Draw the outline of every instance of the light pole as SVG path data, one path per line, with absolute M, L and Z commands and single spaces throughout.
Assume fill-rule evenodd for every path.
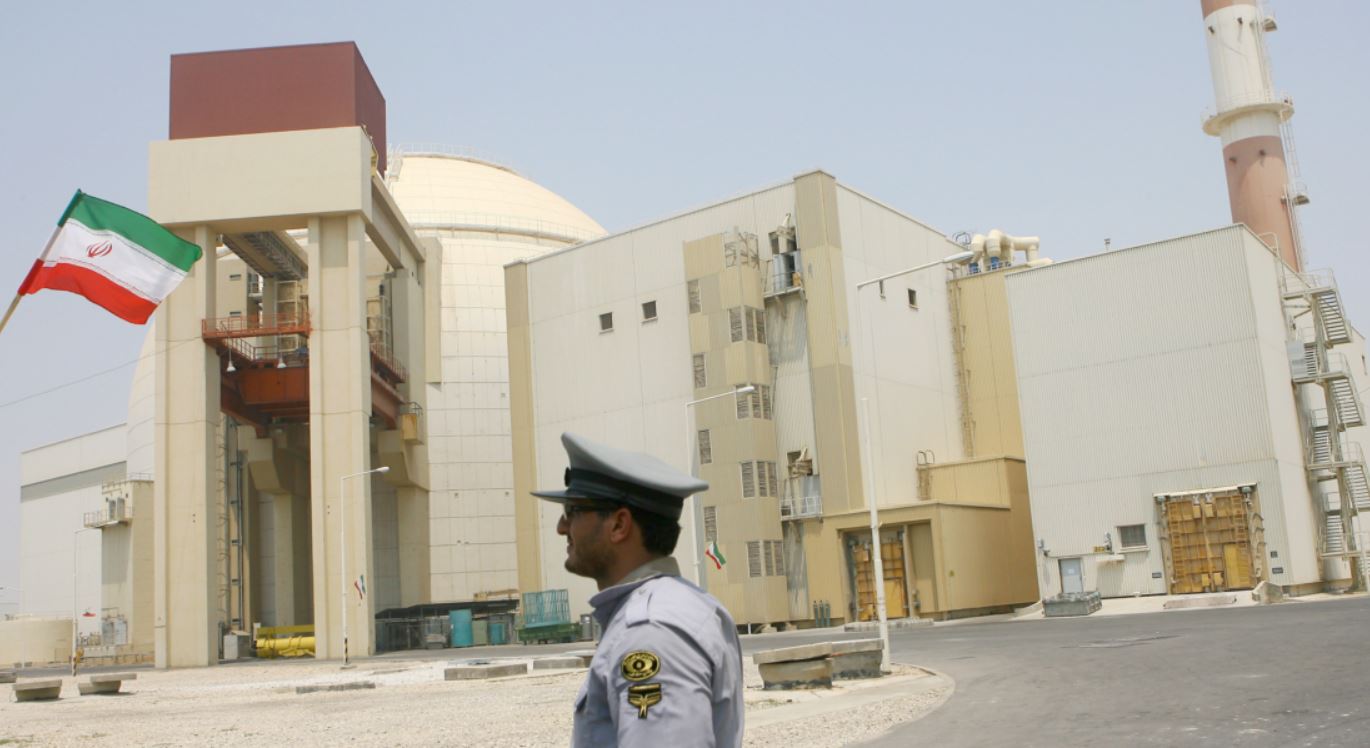
M 756 386 L 749 384 L 731 391 L 690 401 L 685 404 L 685 438 L 687 471 L 693 478 L 695 474 L 695 432 L 693 424 L 693 406 L 724 397 L 750 394 L 756 391 Z M 708 590 L 705 556 L 701 550 L 703 527 L 702 501 L 694 494 L 691 498 L 692 531 L 694 536 L 694 559 L 699 587 L 704 591 Z
M 77 675 L 78 663 L 77 655 L 79 632 L 79 597 L 78 590 L 79 568 L 79 546 L 78 539 L 81 532 L 94 531 L 97 528 L 83 527 L 73 531 L 73 607 L 72 630 L 71 661 L 71 674 L 73 678 Z
M 349 653 L 347 603 L 349 592 L 348 575 L 346 567 L 346 540 L 345 493 L 347 480 L 365 475 L 386 473 L 389 469 L 388 465 L 343 476 L 340 481 L 339 521 L 340 529 L 340 576 L 342 583 L 340 600 L 342 628 L 342 635 L 344 646 L 344 659 L 343 668 L 351 668 Z
M 862 439 L 865 444 L 866 466 L 869 477 L 870 494 L 867 498 L 871 538 L 872 563 L 874 572 L 876 608 L 882 645 L 882 670 L 890 670 L 890 651 L 883 569 L 883 557 L 879 531 L 878 504 L 878 487 L 880 483 L 875 471 L 875 457 L 870 425 L 869 398 L 863 396 L 861 400 L 862 412 Z M 883 281 L 927 269 L 967 261 L 973 257 L 973 252 L 963 251 L 935 261 L 857 283 L 855 288 L 858 294 L 867 286 L 879 284 L 882 298 L 884 297 Z M 875 348 L 870 334 L 871 326 L 870 315 L 862 315 L 866 317 L 867 344 L 871 349 L 874 362 Z M 875 382 L 879 374 L 872 365 L 872 378 Z

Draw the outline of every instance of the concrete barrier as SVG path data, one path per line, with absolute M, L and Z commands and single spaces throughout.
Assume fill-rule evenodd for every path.
M 577 656 L 551 656 L 539 658 L 532 661 L 532 670 L 569 669 L 577 669 L 585 667 L 589 664 L 584 658 Z
M 529 671 L 527 663 L 514 663 L 510 664 L 490 664 L 462 665 L 454 667 L 450 667 L 445 670 L 445 680 L 472 680 L 496 678 L 527 674 Z
M 1196 597 L 1172 599 L 1165 602 L 1162 607 L 1167 610 L 1216 607 L 1234 604 L 1238 601 L 1235 594 L 1220 594 L 1218 595 L 1207 595 Z
M 833 679 L 844 680 L 881 677 L 881 666 L 883 654 L 883 647 L 880 639 L 863 639 L 850 641 L 832 642 L 831 647 L 832 651 L 830 658 L 833 664 Z
M 15 672 L 6 670 L 7 671 L 0 671 L 0 684 L 13 683 L 17 681 L 17 676 Z
M 755 653 L 753 659 L 761 674 L 765 690 L 779 690 L 831 688 L 833 677 L 832 642 L 821 642 L 812 644 L 768 650 Z
M 128 680 L 135 680 L 138 676 L 134 673 L 111 673 L 107 674 L 92 674 L 86 682 L 78 683 L 78 691 L 81 695 L 102 694 L 114 694 L 119 692 L 123 681 Z
M 331 684 L 300 686 L 296 687 L 296 695 L 320 692 L 336 692 L 358 690 L 367 690 L 376 688 L 376 684 L 371 681 L 353 681 L 349 682 Z
M 23 702 L 27 701 L 54 700 L 59 699 L 62 683 L 61 679 L 40 680 L 17 682 L 12 686 L 16 701 Z

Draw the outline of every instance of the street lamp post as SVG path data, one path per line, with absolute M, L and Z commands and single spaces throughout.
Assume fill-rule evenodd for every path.
M 386 473 L 389 469 L 388 465 L 343 476 L 340 481 L 339 521 L 340 529 L 340 576 L 342 583 L 340 602 L 342 627 L 342 635 L 344 646 L 344 659 L 343 668 L 351 668 L 349 652 L 347 602 L 349 593 L 348 575 L 346 567 L 346 540 L 345 493 L 347 480 L 365 475 Z
M 695 474 L 695 430 L 693 424 L 693 406 L 724 397 L 749 394 L 756 391 L 756 386 L 749 384 L 731 391 L 690 401 L 685 404 L 685 438 L 687 470 L 693 478 Z M 694 559 L 699 587 L 705 591 L 708 589 L 705 556 L 701 549 L 703 528 L 702 501 L 695 495 L 691 497 L 692 530 L 694 537 Z
M 862 438 L 865 444 L 866 466 L 869 477 L 870 494 L 867 498 L 871 539 L 872 564 L 874 573 L 876 606 L 882 650 L 881 670 L 888 670 L 890 665 L 890 651 L 881 541 L 879 532 L 878 495 L 879 480 L 875 472 L 875 458 L 870 426 L 869 399 L 864 396 L 861 400 L 862 410 Z M 879 284 L 880 294 L 884 298 L 884 281 L 930 268 L 965 262 L 973 257 L 973 252 L 963 251 L 938 260 L 857 283 L 855 288 L 858 294 L 864 287 Z M 874 357 L 875 349 L 870 335 L 871 323 L 868 314 L 866 318 L 867 342 Z M 873 379 L 879 373 L 872 368 Z
M 71 674 L 73 678 L 77 675 L 78 663 L 77 655 L 79 634 L 79 594 L 78 590 L 79 568 L 79 546 L 78 539 L 81 532 L 94 531 L 97 528 L 83 527 L 73 531 L 73 607 L 72 630 L 71 661 Z

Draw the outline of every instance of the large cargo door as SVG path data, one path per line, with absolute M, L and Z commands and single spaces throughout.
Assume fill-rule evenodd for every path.
M 1246 496 L 1236 491 L 1220 494 L 1191 494 L 1168 498 L 1162 505 L 1164 536 L 1163 546 L 1168 549 L 1167 558 L 1171 594 L 1182 594 L 1251 588 L 1255 582 L 1250 517 Z
M 884 577 L 887 618 L 903 618 L 908 616 L 903 530 L 883 532 L 881 538 L 882 565 Z M 856 620 L 867 621 L 877 620 L 874 568 L 869 535 L 854 533 L 847 538 L 848 555 L 856 596 Z

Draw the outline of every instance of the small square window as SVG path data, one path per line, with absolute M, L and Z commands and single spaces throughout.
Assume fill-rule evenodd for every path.
M 917 293 L 916 289 L 908 289 L 907 292 L 909 308 L 918 309 Z
M 655 300 L 642 303 L 642 313 L 644 322 L 653 321 L 657 320 L 657 306 Z
M 613 329 L 613 317 L 612 313 L 603 313 L 599 315 L 600 332 L 611 332 Z
M 1121 526 L 1118 528 L 1121 547 L 1125 549 L 1134 548 L 1143 548 L 1147 547 L 1146 528 L 1144 524 L 1136 524 L 1138 525 Z
M 238 310 L 233 310 L 229 312 L 229 317 L 241 317 L 242 312 Z

